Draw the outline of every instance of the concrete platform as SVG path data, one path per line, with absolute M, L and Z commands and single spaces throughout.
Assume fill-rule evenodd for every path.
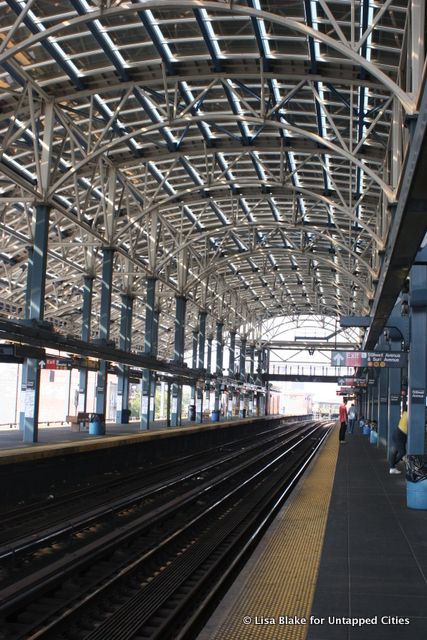
M 3 456 L 3 452 L 12 449 L 27 450 L 55 444 L 99 442 L 113 438 L 115 439 L 126 436 L 141 436 L 164 431 L 168 433 L 181 432 L 187 428 L 203 428 L 207 426 L 217 426 L 257 419 L 255 417 L 244 419 L 237 417 L 223 419 L 219 422 L 213 422 L 207 418 L 202 424 L 183 419 L 181 427 L 167 427 L 166 420 L 157 420 L 152 423 L 149 430 L 140 430 L 140 423 L 135 421 L 128 424 L 106 423 L 106 433 L 102 436 L 93 436 L 86 430 L 76 432 L 71 430 L 69 425 L 59 426 L 48 426 L 39 428 L 38 439 L 37 443 L 22 442 L 23 432 L 16 428 L 6 428 L 0 429 L 0 460 Z
M 280 513 L 259 547 L 200 635 L 198 640 L 265 640 L 409 640 L 424 637 L 427 626 L 427 511 L 410 510 L 406 506 L 406 481 L 404 475 L 389 475 L 384 449 L 369 444 L 368 439 L 359 433 L 347 436 L 347 443 L 338 447 L 336 429 L 288 503 Z M 327 517 L 323 518 L 321 506 L 329 496 L 325 494 L 328 484 L 319 480 L 325 473 L 325 454 L 329 447 L 328 472 L 332 489 Z M 321 538 L 312 537 L 321 520 L 323 526 Z M 332 449 L 339 450 L 334 463 Z

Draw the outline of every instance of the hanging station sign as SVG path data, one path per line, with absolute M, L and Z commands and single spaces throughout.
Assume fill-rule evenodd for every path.
M 54 358 L 46 357 L 44 363 L 44 368 L 48 370 L 68 370 L 72 369 L 73 365 L 72 359 L 62 358 Z
M 381 352 L 331 351 L 331 366 L 354 367 L 369 367 L 392 368 L 404 368 L 407 364 L 407 352 Z

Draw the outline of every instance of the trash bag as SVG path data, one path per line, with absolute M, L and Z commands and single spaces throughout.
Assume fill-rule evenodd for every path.
M 406 479 L 411 482 L 418 482 L 427 479 L 427 455 L 408 455 L 406 461 Z

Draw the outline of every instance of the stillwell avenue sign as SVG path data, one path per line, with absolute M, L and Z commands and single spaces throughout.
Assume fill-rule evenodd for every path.
M 375 367 L 398 368 L 404 368 L 407 364 L 407 352 L 374 352 L 352 351 L 331 351 L 331 366 L 356 367 Z

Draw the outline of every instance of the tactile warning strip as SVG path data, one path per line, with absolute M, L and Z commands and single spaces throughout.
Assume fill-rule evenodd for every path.
M 299 485 L 289 505 L 282 510 L 275 522 L 274 530 L 263 552 L 247 575 L 245 583 L 231 608 L 217 630 L 210 635 L 211 640 L 305 640 L 310 622 L 310 616 L 335 472 L 339 444 L 334 428 L 316 459 Z

